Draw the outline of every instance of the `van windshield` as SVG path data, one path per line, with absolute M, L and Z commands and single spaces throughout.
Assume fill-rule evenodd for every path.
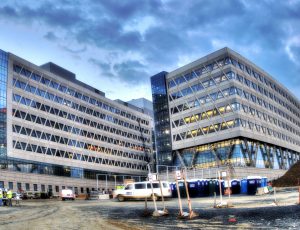
M 133 184 L 128 184 L 125 188 L 125 190 L 132 190 L 133 188 Z

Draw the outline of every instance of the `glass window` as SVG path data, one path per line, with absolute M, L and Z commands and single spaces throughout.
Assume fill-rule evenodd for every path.
M 8 182 L 8 185 L 9 189 L 13 190 L 13 182 Z
M 19 182 L 17 182 L 17 187 L 18 191 L 22 190 L 22 184 Z
M 146 184 L 144 183 L 140 183 L 142 184 L 135 184 L 135 189 L 146 189 Z

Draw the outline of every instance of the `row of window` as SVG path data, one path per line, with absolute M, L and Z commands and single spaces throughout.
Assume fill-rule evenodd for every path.
M 55 185 L 35 184 L 25 183 L 17 182 L 16 185 L 16 191 L 21 192 L 25 192 L 23 191 L 30 192 L 53 192 L 58 193 L 67 188 L 73 190 L 75 194 L 79 194 L 79 193 L 83 194 L 84 193 L 88 193 L 91 191 L 96 191 L 96 188 L 92 188 L 86 187 L 87 188 L 81 187 L 80 188 L 80 192 L 78 187 L 64 186 Z M 14 182 L 10 182 L 9 180 L 8 184 L 8 188 L 12 190 L 14 190 Z M 0 188 L 5 188 L 4 183 L 4 181 L 0 181 Z M 54 187 L 54 191 L 53 189 Z
M 204 120 L 209 119 L 214 117 L 219 116 L 222 114 L 230 113 L 231 112 L 240 110 L 240 103 L 238 103 L 234 102 L 225 106 L 221 106 L 214 109 L 191 115 L 174 121 L 172 124 L 172 126 L 173 128 L 178 127 L 183 125 L 192 123 L 197 122 L 201 120 Z
M 199 83 L 175 92 L 170 94 L 169 97 L 170 101 L 172 101 L 191 94 L 208 88 L 216 85 L 234 78 L 234 73 L 231 71 L 230 71 L 225 74 L 227 75 L 220 75 L 204 81 Z
M 258 80 L 262 83 L 270 88 L 270 89 L 275 91 L 283 97 L 287 99 L 291 103 L 300 110 L 300 104 L 296 101 L 287 93 L 273 82 L 268 80 L 268 79 L 261 74 L 257 73 L 256 71 L 252 69 L 248 66 L 244 64 L 240 61 L 235 60 L 234 58 L 230 57 L 229 60 L 230 64 L 231 64 L 240 69 L 244 72 L 248 74 L 249 76 L 253 77 L 257 80 Z
M 209 119 L 213 117 L 219 116 L 222 114 L 229 113 L 235 111 L 241 111 L 241 107 L 245 113 L 250 114 L 253 116 L 257 116 L 258 118 L 267 122 L 275 125 L 296 135 L 300 136 L 300 132 L 296 129 L 286 123 L 279 120 L 269 115 L 246 105 L 235 102 L 225 106 L 221 106 L 214 109 L 195 114 L 176 120 L 171 124 L 173 128 L 187 124 L 197 122 L 201 120 L 204 120 Z
M 292 104 L 300 110 L 300 104 L 294 100 L 291 96 L 274 83 L 273 82 L 268 80 L 267 78 L 239 60 L 237 60 L 233 57 L 228 57 L 219 60 L 207 65 L 191 71 L 190 73 L 186 73 L 186 74 L 169 80 L 168 84 L 168 88 L 171 88 L 177 85 L 190 81 L 195 78 L 199 78 L 202 75 L 215 69 L 231 64 L 245 73 L 267 86 L 272 90 L 273 90 L 285 98 Z
M 220 90 L 217 92 L 212 93 L 199 98 L 188 101 L 188 104 L 184 103 L 184 104 L 175 105 L 177 106 L 171 108 L 171 114 L 175 114 L 179 112 L 183 111 L 196 107 L 200 107 L 200 105 L 202 105 L 215 101 L 219 100 L 223 98 L 237 94 L 238 88 L 237 88 L 233 86 L 222 90 Z
M 276 118 L 251 107 L 243 104 L 238 108 L 243 108 L 244 113 L 249 114 L 267 122 L 271 124 L 273 124 L 296 135 L 298 135 L 300 138 L 300 133 L 298 130 L 284 122 Z
M 78 122 L 90 127 L 93 128 L 101 130 L 101 132 L 106 131 L 104 132 L 109 132 L 115 135 L 117 135 L 131 139 L 138 140 L 143 142 L 150 143 L 150 139 L 135 135 L 136 134 L 129 133 L 112 127 L 106 126 L 102 124 L 82 118 L 83 119 L 78 119 L 82 117 L 75 116 L 75 117 L 63 111 L 60 111 L 56 109 L 53 109 L 54 114 L 68 119 L 72 121 Z M 15 117 L 19 118 L 38 124 L 54 128 L 60 130 L 78 135 L 82 135 L 86 136 L 87 131 L 85 131 L 79 128 L 77 128 L 73 126 L 69 126 L 65 124 L 51 120 L 52 119 L 46 119 L 42 117 L 19 110 L 13 109 L 13 111 L 12 115 Z
M 268 97 L 272 100 L 284 107 L 296 116 L 299 117 L 300 117 L 299 113 L 278 97 L 274 94 L 257 84 L 238 74 L 234 75 L 234 79 L 238 80 L 241 83 L 253 89 L 258 92 L 262 95 Z M 300 127 L 300 122 L 292 118 L 291 118 L 292 120 L 291 121 L 296 124 Z
M 222 59 L 219 60 L 214 63 L 212 63 L 196 69 L 192 71 L 181 76 L 170 79 L 168 83 L 168 87 L 169 89 L 176 86 L 186 82 L 190 81 L 195 78 L 197 78 L 206 73 L 208 73 L 215 69 L 219 68 L 220 66 L 224 66 L 230 64 L 230 60 L 227 56 L 226 58 Z
M 20 74 L 20 75 L 33 80 L 46 86 L 52 88 L 68 95 L 70 95 L 85 102 L 89 103 L 103 109 L 130 119 L 136 121 L 140 122 L 143 124 L 149 125 L 149 121 L 144 120 L 137 117 L 136 116 L 109 105 L 105 103 L 76 91 L 76 90 L 72 89 L 65 85 L 56 82 L 56 81 L 48 79 L 48 78 L 37 73 L 35 73 L 19 65 L 14 64 L 13 68 L 16 73 Z
M 19 126 L 20 125 L 13 125 L 13 132 L 24 135 L 29 136 L 43 140 L 50 141 L 57 143 L 59 143 L 65 145 L 72 146 L 98 152 L 107 154 L 108 155 L 114 155 L 122 157 L 126 157 L 131 159 L 135 159 L 142 160 L 146 161 L 146 156 L 143 155 L 145 154 L 137 154 L 120 150 L 112 149 L 110 148 L 97 146 L 97 149 L 94 145 L 83 142 L 78 141 L 62 137 L 56 135 L 52 135 L 48 133 Z
M 13 114 L 15 117 L 30 121 L 39 124 L 59 130 L 69 133 L 72 133 L 76 135 L 101 141 L 120 146 L 122 146 L 136 150 L 141 151 L 149 150 L 148 148 L 144 149 L 143 145 L 134 144 L 130 142 L 127 142 L 113 138 L 91 132 L 78 128 L 61 123 L 48 119 L 31 114 L 21 111 L 17 110 L 13 110 Z
M 13 100 L 18 103 L 20 103 L 24 105 L 29 106 L 33 108 L 38 109 L 42 111 L 56 115 L 58 114 L 59 116 L 84 124 L 83 122 L 87 122 L 89 120 L 84 118 L 64 111 L 39 102 L 35 100 L 20 96 L 19 94 L 13 94 Z M 86 109 L 81 111 L 82 112 L 103 120 L 108 121 L 117 125 L 123 126 L 127 128 L 142 132 L 146 134 L 150 134 L 149 130 L 142 127 L 136 126 L 120 119 L 117 119 L 110 116 L 91 109 L 90 109 L 83 106 L 79 108 Z
M 24 135 L 48 141 L 50 141 L 58 143 L 72 147 L 84 148 L 85 149 L 91 149 L 87 146 L 91 146 L 92 145 L 81 141 L 76 141 L 76 140 L 63 137 L 44 132 L 38 131 L 40 130 L 35 130 L 17 125 L 13 125 L 13 132 Z M 85 131 L 80 131 L 80 133 L 76 133 L 79 135 L 90 138 L 96 140 L 105 142 L 119 146 L 123 146 L 129 148 L 140 151 L 145 151 L 145 149 L 141 146 L 137 146 L 127 142 L 123 142 L 115 139 Z M 97 152 L 100 152 L 100 148 L 101 149 L 105 147 L 99 147 L 99 151 Z M 141 155 L 139 154 L 133 154 L 136 155 Z M 149 151 L 149 149 L 146 150 Z M 86 134 L 85 136 L 83 135 Z
M 241 127 L 267 135 L 272 136 L 278 139 L 289 142 L 296 145 L 300 146 L 300 142 L 289 136 L 274 130 L 268 127 L 254 123 L 255 122 L 244 120 L 245 119 L 236 118 L 238 119 L 223 122 L 221 123 L 213 124 L 205 127 L 201 127 L 197 129 L 173 135 L 173 140 L 175 141 L 179 141 L 199 136 L 217 132 L 228 129 L 229 128 Z
M 263 107 L 292 122 L 295 121 L 293 118 L 288 115 L 288 114 L 269 103 L 259 97 L 239 88 L 235 87 L 230 87 L 230 88 L 222 90 L 223 91 L 219 90 L 218 92 L 212 93 L 197 99 L 194 99 L 190 101 L 188 101 L 188 104 L 184 103 L 171 108 L 171 114 L 175 114 L 179 112 L 187 110 L 191 108 L 198 107 L 201 105 L 212 102 L 212 101 L 216 101 L 227 96 L 236 95 L 247 99 L 247 100 L 257 104 Z
M 113 166 L 117 167 L 134 169 L 135 170 L 146 170 L 146 166 L 145 165 L 128 162 L 123 162 L 116 160 L 102 158 L 83 154 L 75 153 L 57 149 L 41 146 L 34 144 L 17 141 L 14 140 L 13 143 L 14 148 L 17 149 L 25 151 L 33 152 L 50 156 L 70 159 L 87 162 L 96 164 Z
M 240 119 L 234 119 L 236 120 L 223 121 L 225 122 L 218 123 L 204 127 L 199 128 L 194 130 L 189 131 L 178 134 L 173 135 L 173 140 L 175 141 L 179 141 L 195 137 L 205 135 L 216 132 L 221 131 L 240 126 Z
M 226 78 L 223 74 L 223 81 L 227 81 L 227 80 L 234 79 L 251 88 L 258 92 L 262 95 L 268 97 L 277 103 L 286 108 L 296 116 L 299 117 L 299 113 L 293 109 L 286 103 L 272 93 L 262 87 L 242 76 L 231 71 L 226 74 Z M 180 98 L 212 86 L 219 84 L 213 79 L 220 78 L 220 76 L 207 80 L 202 83 L 199 83 L 190 87 L 185 88 L 180 91 L 175 92 L 170 94 L 169 97 L 170 101 Z M 245 96 L 248 100 L 250 96 L 255 104 L 257 99 L 261 105 L 264 102 L 271 110 L 278 110 L 284 117 L 300 127 L 300 122 L 295 119 L 276 107 L 257 96 L 244 91 Z M 206 97 L 205 100 L 210 100 L 211 98 L 214 102 L 216 99 L 223 98 L 223 94 L 220 90 L 220 92 L 210 94 L 210 97 Z

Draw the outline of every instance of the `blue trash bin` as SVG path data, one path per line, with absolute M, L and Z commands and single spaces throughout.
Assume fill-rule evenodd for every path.
M 209 196 L 209 180 L 205 179 L 203 179 L 198 182 L 200 182 L 199 189 L 199 196 L 201 197 L 205 197 Z
M 189 180 L 187 181 L 188 189 L 190 197 L 198 197 L 199 195 L 199 185 L 200 183 L 198 179 L 193 179 L 195 180 Z
M 261 186 L 262 187 L 267 187 L 268 181 L 267 177 L 262 177 L 261 181 L 262 179 Z
M 176 182 L 172 182 L 174 183 L 171 183 L 171 187 L 172 195 L 173 198 L 177 198 L 178 197 L 176 185 Z
M 247 181 L 247 194 L 250 195 L 255 195 L 257 190 L 257 188 L 261 187 L 261 178 L 248 178 Z
M 183 180 L 179 180 L 178 182 L 180 194 L 181 198 L 186 198 L 187 196 L 185 185 L 184 181 Z
M 205 188 L 205 192 L 206 196 L 209 196 L 209 180 L 205 180 L 204 183 Z
M 208 188 L 209 192 L 209 196 L 214 196 L 214 194 L 216 191 L 216 180 L 212 180 L 212 179 L 208 181 L 209 185 L 209 190 Z
M 224 195 L 225 187 L 224 180 L 222 180 L 219 182 L 219 180 L 215 180 L 215 189 L 216 195 L 220 195 L 220 189 L 219 184 L 220 182 L 221 184 L 221 191 L 222 195 Z
M 240 194 L 241 192 L 241 184 L 239 180 L 234 179 L 230 181 L 231 185 L 231 190 L 232 194 Z
M 243 179 L 240 181 L 241 189 L 241 194 L 247 194 L 247 179 Z

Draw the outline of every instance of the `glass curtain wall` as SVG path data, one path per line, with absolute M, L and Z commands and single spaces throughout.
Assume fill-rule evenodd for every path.
M 7 85 L 8 65 L 8 54 L 0 49 L 0 158 L 4 160 L 6 159 L 7 155 L 7 136 L 6 138 L 7 132 L 7 110 L 6 101 L 7 89 L 6 91 Z M 2 165 L 1 164 L 1 168 L 5 167 L 6 164 Z
M 169 115 L 168 98 L 165 75 L 166 77 L 167 72 L 162 72 L 151 77 L 152 96 L 153 102 L 154 117 L 155 127 L 155 136 L 157 156 L 157 165 L 172 165 L 172 150 L 171 143 L 170 120 Z
M 283 169 L 287 169 L 289 168 L 300 159 L 300 153 L 290 150 L 284 149 L 280 147 L 261 142 L 248 139 L 232 139 L 229 140 L 213 143 L 180 150 L 183 160 L 188 167 L 203 168 L 216 167 L 229 164 L 238 167 L 253 167 L 262 168 Z M 177 156 L 175 160 L 175 165 L 180 166 L 180 161 Z

